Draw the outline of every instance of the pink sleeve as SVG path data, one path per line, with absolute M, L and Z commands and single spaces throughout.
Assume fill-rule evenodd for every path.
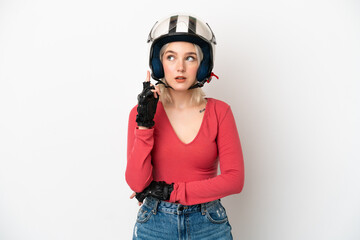
M 178 183 L 174 183 L 174 190 L 171 195 L 170 200 L 172 202 L 178 202 L 184 205 L 192 205 L 212 201 L 233 194 L 240 193 L 244 184 L 244 167 L 243 156 L 239 137 L 234 117 L 230 108 L 230 106 L 228 106 L 227 110 L 219 120 L 217 142 L 221 174 L 215 177 L 206 180 Z
M 143 129 L 145 130 L 138 129 L 136 121 L 137 109 L 136 105 L 130 112 L 128 127 L 127 150 L 127 165 L 125 174 L 126 180 L 131 189 L 136 192 L 140 192 L 144 189 L 150 184 L 153 179 L 152 173 L 151 152 L 153 147 L 154 141 L 153 133 L 155 129 Z

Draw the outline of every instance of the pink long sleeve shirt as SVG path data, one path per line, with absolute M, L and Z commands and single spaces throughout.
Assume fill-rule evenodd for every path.
M 184 205 L 192 205 L 212 201 L 233 194 L 240 193 L 244 183 L 244 167 L 242 150 L 234 117 L 229 105 L 222 101 L 207 97 L 207 103 L 201 126 L 197 135 L 192 142 L 185 145 L 177 136 L 171 125 L 161 102 L 159 101 L 154 119 L 155 123 L 153 128 L 144 130 L 138 129 L 136 121 L 137 105 L 132 109 L 129 116 L 128 132 L 126 180 L 131 189 L 136 192 L 140 192 L 150 184 L 152 180 L 174 183 L 174 189 L 170 197 L 170 202 L 177 202 Z M 220 164 L 220 170 L 221 174 L 217 175 L 218 164 Z

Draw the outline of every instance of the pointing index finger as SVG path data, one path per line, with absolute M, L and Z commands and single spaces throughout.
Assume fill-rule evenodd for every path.
M 146 80 L 148 82 L 150 82 L 150 73 L 151 72 L 147 71 L 147 75 Z

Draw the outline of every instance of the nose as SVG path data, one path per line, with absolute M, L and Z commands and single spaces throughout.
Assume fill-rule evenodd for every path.
M 177 71 L 180 72 L 184 72 L 185 70 L 185 65 L 183 61 L 178 61 L 177 67 Z

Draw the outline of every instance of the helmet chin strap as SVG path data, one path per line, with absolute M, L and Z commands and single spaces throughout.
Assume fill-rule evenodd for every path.
M 198 82 L 189 88 L 188 89 L 188 90 L 196 88 L 199 88 L 204 86 L 205 82 L 210 83 L 210 82 L 212 79 L 212 77 L 216 77 L 218 79 L 220 78 L 212 72 L 211 73 L 210 77 L 205 79 L 202 81 L 201 82 L 197 81 Z M 166 87 L 164 88 L 169 88 L 173 89 L 172 87 L 159 79 L 154 79 L 157 81 L 158 81 L 155 85 L 162 84 Z
M 154 79 L 157 81 L 159 81 L 154 85 L 162 84 L 166 87 L 164 88 L 169 88 L 173 89 L 171 86 L 165 83 L 159 79 Z
M 191 89 L 203 87 L 204 83 L 205 83 L 206 79 L 201 82 L 198 81 L 198 82 L 189 88 L 187 89 L 190 90 Z
M 196 88 L 201 87 L 205 84 L 204 83 L 206 80 L 202 81 L 201 83 L 199 82 L 195 84 L 189 88 L 188 89 L 188 90 Z M 169 85 L 160 80 L 156 80 L 159 81 L 154 85 L 162 84 L 166 87 L 164 88 L 169 88 L 174 89 Z
M 220 78 L 212 72 L 211 73 L 211 74 L 209 78 L 207 78 L 200 82 L 198 81 L 195 85 L 191 86 L 188 90 L 195 88 L 202 87 L 204 86 L 205 82 L 210 83 L 210 82 L 212 79 L 212 77 L 216 77 L 218 79 Z

